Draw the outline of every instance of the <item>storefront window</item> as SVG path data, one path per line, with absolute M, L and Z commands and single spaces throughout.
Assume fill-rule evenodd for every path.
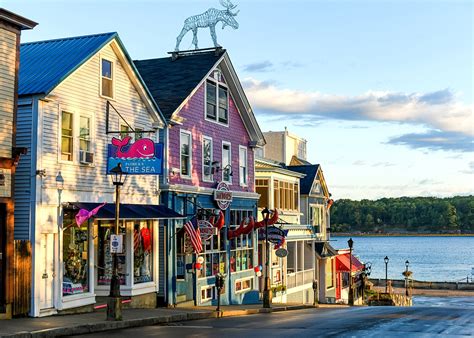
M 230 268 L 231 272 L 235 272 L 253 269 L 253 253 L 254 251 L 252 237 L 253 233 L 251 232 L 250 234 L 238 236 L 230 241 L 231 251 Z M 252 210 L 231 210 L 231 221 L 233 225 L 231 227 L 234 229 L 240 226 L 240 223 L 244 220 L 248 221 L 250 216 L 252 216 Z
M 134 283 L 137 284 L 152 281 L 152 267 L 153 263 L 152 258 L 152 248 L 153 240 L 152 225 L 151 221 L 138 221 L 134 223 L 133 242 L 134 252 Z
M 63 278 L 63 296 L 65 296 L 84 293 L 89 291 L 89 255 L 88 251 L 89 245 L 89 241 L 88 222 L 84 222 L 79 228 L 75 223 L 72 212 L 65 211 L 64 219 L 63 242 L 63 269 L 64 273 Z
M 109 285 L 112 277 L 112 255 L 110 251 L 110 236 L 114 223 L 110 221 L 98 221 L 98 244 L 97 285 Z M 126 276 L 127 272 L 126 268 L 126 232 L 125 223 L 121 222 L 120 232 L 123 236 L 123 251 L 121 254 L 117 254 L 118 258 L 118 270 L 120 278 L 120 285 L 126 285 Z
M 206 277 L 215 276 L 218 272 L 223 274 L 227 273 L 226 263 L 227 259 L 225 244 L 226 229 L 222 228 L 218 234 L 212 236 L 209 239 L 203 240 L 203 252 L 199 255 L 204 258 L 203 268 L 198 272 L 198 277 Z M 213 209 L 203 210 L 199 215 L 200 220 L 210 220 L 211 215 L 213 215 Z

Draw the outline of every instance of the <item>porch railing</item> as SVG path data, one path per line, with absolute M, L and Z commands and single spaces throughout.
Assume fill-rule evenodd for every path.
M 312 282 L 314 278 L 314 269 L 309 269 L 307 270 L 299 271 L 292 273 L 287 274 L 286 278 L 287 284 L 286 282 L 287 289 L 292 288 L 306 284 L 312 283 Z

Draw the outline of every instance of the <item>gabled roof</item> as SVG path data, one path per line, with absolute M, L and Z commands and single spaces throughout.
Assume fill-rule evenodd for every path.
M 308 195 L 311 191 L 314 182 L 317 176 L 318 171 L 319 167 L 319 164 L 315 164 L 313 165 L 302 165 L 288 166 L 288 169 L 294 171 L 305 174 L 306 176 L 300 180 L 300 193 L 303 195 Z
M 261 146 L 265 145 L 265 140 L 249 103 L 226 50 L 218 48 L 207 51 L 200 50 L 188 52 L 181 52 L 175 57 L 171 57 L 134 61 L 136 66 L 161 110 L 168 121 L 172 121 L 174 116 L 205 80 L 210 73 L 218 66 L 222 72 L 249 135 L 253 144 Z
M 282 163 L 266 158 L 259 157 L 255 156 L 255 172 L 274 172 L 293 177 L 300 178 L 304 177 L 305 175 L 299 172 L 293 171 L 286 166 Z
M 118 37 L 117 33 L 104 33 L 100 34 L 33 42 L 21 44 L 20 53 L 19 86 L 18 91 L 18 95 L 48 94 L 52 90 L 68 76 L 101 48 L 115 37 Z
M 207 52 L 205 53 L 193 54 L 180 57 L 173 61 L 172 57 L 143 60 L 138 60 L 134 61 L 137 68 L 158 105 L 166 118 L 170 119 L 172 115 L 181 104 L 199 84 L 206 75 L 216 64 L 221 59 L 222 55 L 214 52 Z
M 36 22 L 9 11 L 3 8 L 0 8 L 0 21 L 5 21 L 21 30 L 30 29 L 34 28 L 37 24 Z
M 119 37 L 116 32 L 98 34 L 41 41 L 21 44 L 20 49 L 20 61 L 18 95 L 48 94 L 76 70 L 110 42 L 122 65 L 153 118 L 161 124 L 165 124 L 166 120 L 154 100 Z

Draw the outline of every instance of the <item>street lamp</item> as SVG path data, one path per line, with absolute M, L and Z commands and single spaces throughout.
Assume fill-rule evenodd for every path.
M 388 293 L 388 265 L 389 259 L 386 255 L 384 259 L 385 265 L 385 293 Z
M 120 292 L 120 279 L 118 271 L 118 257 L 115 251 L 112 254 L 112 276 L 110 284 L 110 291 L 107 310 L 107 320 L 111 320 L 118 321 L 122 320 L 122 308 Z M 124 183 L 126 179 L 127 173 L 122 170 L 120 162 L 118 165 L 111 170 L 113 184 L 115 187 L 115 195 L 116 193 L 115 202 L 115 225 L 113 233 L 117 236 L 119 233 L 119 222 L 120 200 L 120 188 Z
M 407 298 L 409 296 L 408 287 L 408 274 L 409 262 L 407 259 L 405 263 L 406 268 L 405 273 L 405 284 L 406 294 Z
M 348 241 L 348 245 L 350 250 L 350 260 L 349 279 L 349 305 L 354 305 L 353 284 L 352 286 L 352 255 L 353 241 L 351 237 Z
M 266 206 L 261 212 L 262 215 L 265 223 L 265 252 L 266 256 L 265 267 L 265 279 L 263 295 L 263 308 L 269 308 L 271 307 L 270 302 L 270 285 L 269 268 L 270 252 L 268 244 L 268 223 L 270 212 Z

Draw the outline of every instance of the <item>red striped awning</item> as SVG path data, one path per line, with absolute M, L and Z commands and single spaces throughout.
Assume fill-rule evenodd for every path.
M 350 268 L 350 253 L 346 253 L 344 254 L 340 254 L 336 256 L 336 271 L 339 272 L 349 272 Z M 364 266 L 356 257 L 352 255 L 352 272 L 355 272 L 363 270 Z

